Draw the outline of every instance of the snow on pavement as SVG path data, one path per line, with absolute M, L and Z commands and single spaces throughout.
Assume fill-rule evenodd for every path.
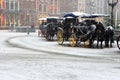
M 64 47 L 60 46 L 55 42 L 46 42 L 45 40 L 41 39 L 34 34 L 30 34 L 30 36 L 25 35 L 27 34 L 21 33 L 5 33 L 3 37 L 1 37 L 1 41 L 0 44 L 2 44 L 0 49 L 0 80 L 120 80 L 120 63 L 118 62 L 112 62 L 96 59 L 90 60 L 92 59 L 70 56 L 65 56 L 49 54 L 50 55 L 46 54 L 44 52 L 40 52 L 34 53 L 35 51 L 19 49 L 20 48 L 8 46 L 3 40 L 5 40 L 9 37 L 6 36 L 14 37 L 9 40 L 14 44 L 17 44 L 21 46 L 27 47 L 40 50 L 44 50 L 46 49 L 45 46 L 46 45 L 48 49 L 48 51 L 54 51 L 56 54 L 57 49 L 61 51 L 58 53 L 63 53 L 63 52 L 68 54 L 67 51 L 70 50 L 70 54 L 82 55 L 89 56 L 116 56 L 114 57 L 118 56 L 119 58 L 118 49 L 115 47 L 111 49 L 92 49 L 80 48 Z M 20 36 L 22 37 L 17 37 L 15 38 L 15 36 Z M 1 33 L 0 36 L 2 36 Z M 44 53 L 44 54 L 40 54 L 43 53 Z
M 115 47 L 111 48 L 107 48 L 99 49 L 88 48 L 74 47 L 69 47 L 58 45 L 58 44 L 55 40 L 54 42 L 48 41 L 46 41 L 46 40 L 35 35 L 31 35 L 29 36 L 23 36 L 9 39 L 9 43 L 16 45 L 19 47 L 19 46 L 26 47 L 31 49 L 35 49 L 36 50 L 49 52 L 59 54 L 66 54 L 75 55 L 80 56 L 78 55 L 83 56 L 102 56 L 100 57 L 107 56 L 105 57 L 109 56 L 113 56 L 113 57 L 117 55 L 118 56 L 120 56 L 120 55 L 118 55 L 120 52 L 116 45 L 116 41 L 113 45 Z

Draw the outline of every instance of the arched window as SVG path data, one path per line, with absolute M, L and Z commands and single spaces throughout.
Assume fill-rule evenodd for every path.
M 18 10 L 18 2 L 15 2 L 15 10 Z
M 44 12 L 46 12 L 46 5 L 44 5 Z
M 14 7 L 14 3 L 15 2 L 11 1 L 10 7 L 13 11 Z
M 39 7 L 39 11 L 42 12 L 42 5 L 40 3 Z
M 9 2 L 6 2 L 6 9 L 9 10 Z

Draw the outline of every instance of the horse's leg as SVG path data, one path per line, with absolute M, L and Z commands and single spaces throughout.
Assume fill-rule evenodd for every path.
M 107 47 L 107 41 L 105 39 L 105 47 Z
M 99 47 L 103 48 L 102 45 L 103 40 L 102 42 L 101 40 L 101 46 Z
M 89 47 L 92 47 L 92 39 L 90 39 L 89 42 Z
M 99 46 L 99 39 L 98 41 L 99 38 L 97 36 L 97 49 Z
M 110 43 L 110 47 L 112 47 L 113 40 L 111 38 Z
M 107 38 L 105 41 L 105 47 L 109 47 L 109 40 Z
M 99 46 L 99 41 L 97 39 L 97 49 Z

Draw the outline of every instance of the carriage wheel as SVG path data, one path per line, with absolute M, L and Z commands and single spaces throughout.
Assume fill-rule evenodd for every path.
M 117 45 L 120 50 L 120 35 L 117 39 Z
M 62 31 L 58 31 L 57 34 L 57 40 L 59 45 L 62 45 L 64 41 L 63 34 L 63 32 Z
M 72 47 L 75 47 L 77 43 L 77 40 L 75 35 L 73 35 L 75 34 L 71 35 L 69 39 L 70 43 L 71 48 Z
M 84 42 L 84 47 L 89 47 L 90 43 L 88 39 L 87 41 Z

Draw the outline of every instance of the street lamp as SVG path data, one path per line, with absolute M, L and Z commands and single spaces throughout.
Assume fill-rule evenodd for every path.
M 114 24 L 113 19 L 113 11 L 115 6 L 117 5 L 118 1 L 119 0 L 108 0 L 108 4 L 111 8 L 111 20 L 110 18 L 111 22 L 111 26 L 113 26 L 114 28 L 113 22 Z

